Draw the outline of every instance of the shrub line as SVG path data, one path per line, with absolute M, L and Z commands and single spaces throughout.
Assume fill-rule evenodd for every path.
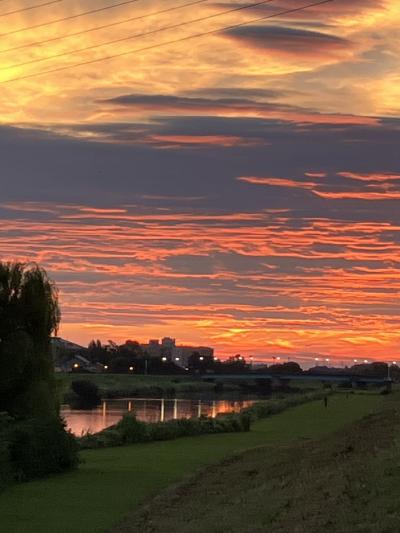
M 171 420 L 166 422 L 148 423 L 138 421 L 134 414 L 126 414 L 118 423 L 95 434 L 88 433 L 77 439 L 81 449 L 95 449 L 166 440 L 170 440 L 183 437 L 217 433 L 245 432 L 250 430 L 252 422 L 280 413 L 289 408 L 308 402 L 321 399 L 332 393 L 327 391 L 318 391 L 271 400 L 260 401 L 238 413 L 219 415 L 214 418 L 204 416 L 197 418 Z

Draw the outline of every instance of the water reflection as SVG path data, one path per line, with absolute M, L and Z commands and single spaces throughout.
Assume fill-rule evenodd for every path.
M 76 435 L 80 435 L 89 431 L 93 433 L 98 432 L 118 422 L 125 413 L 133 412 L 139 420 L 147 422 L 161 422 L 173 419 L 199 417 L 203 415 L 214 417 L 221 413 L 237 412 L 253 403 L 251 400 L 211 400 L 171 399 L 140 399 L 106 400 L 98 407 L 92 410 L 73 410 L 67 406 L 63 406 L 61 413 L 65 420 L 69 429 Z

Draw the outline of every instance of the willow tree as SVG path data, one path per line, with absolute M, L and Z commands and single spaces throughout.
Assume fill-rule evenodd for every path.
M 60 319 L 57 291 L 44 270 L 34 264 L 0 262 L 0 412 L 4 411 L 18 417 L 30 417 L 57 414 L 57 407 L 50 339 L 53 332 L 57 329 Z

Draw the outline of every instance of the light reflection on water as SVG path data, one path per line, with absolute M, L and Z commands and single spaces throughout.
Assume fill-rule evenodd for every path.
M 173 419 L 198 417 L 203 415 L 214 417 L 222 413 L 236 412 L 253 404 L 252 400 L 203 400 L 181 399 L 136 399 L 104 400 L 100 406 L 91 410 L 74 410 L 64 405 L 60 412 L 66 421 L 68 427 L 75 435 L 79 436 L 87 432 L 96 433 L 116 423 L 128 412 L 133 412 L 139 420 L 146 422 L 159 422 Z

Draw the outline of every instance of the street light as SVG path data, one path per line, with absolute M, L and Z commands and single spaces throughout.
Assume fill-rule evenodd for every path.
M 104 365 L 104 370 L 108 370 L 109 366 L 108 368 L 108 365 Z
M 74 369 L 78 369 L 79 368 L 79 364 L 78 363 L 74 363 L 73 367 Z
M 199 358 L 200 361 L 203 361 L 204 359 L 203 355 L 202 357 L 201 355 Z
M 130 366 L 129 369 L 130 372 L 133 372 L 134 371 L 134 367 L 132 366 Z
M 389 363 L 387 363 L 387 371 L 388 369 L 387 376 L 387 380 L 390 380 L 391 378 L 390 374 L 391 364 Z M 392 362 L 393 365 L 397 365 L 397 362 L 395 361 Z
M 162 357 L 162 362 L 166 362 L 167 361 L 167 357 L 163 356 L 165 357 Z

